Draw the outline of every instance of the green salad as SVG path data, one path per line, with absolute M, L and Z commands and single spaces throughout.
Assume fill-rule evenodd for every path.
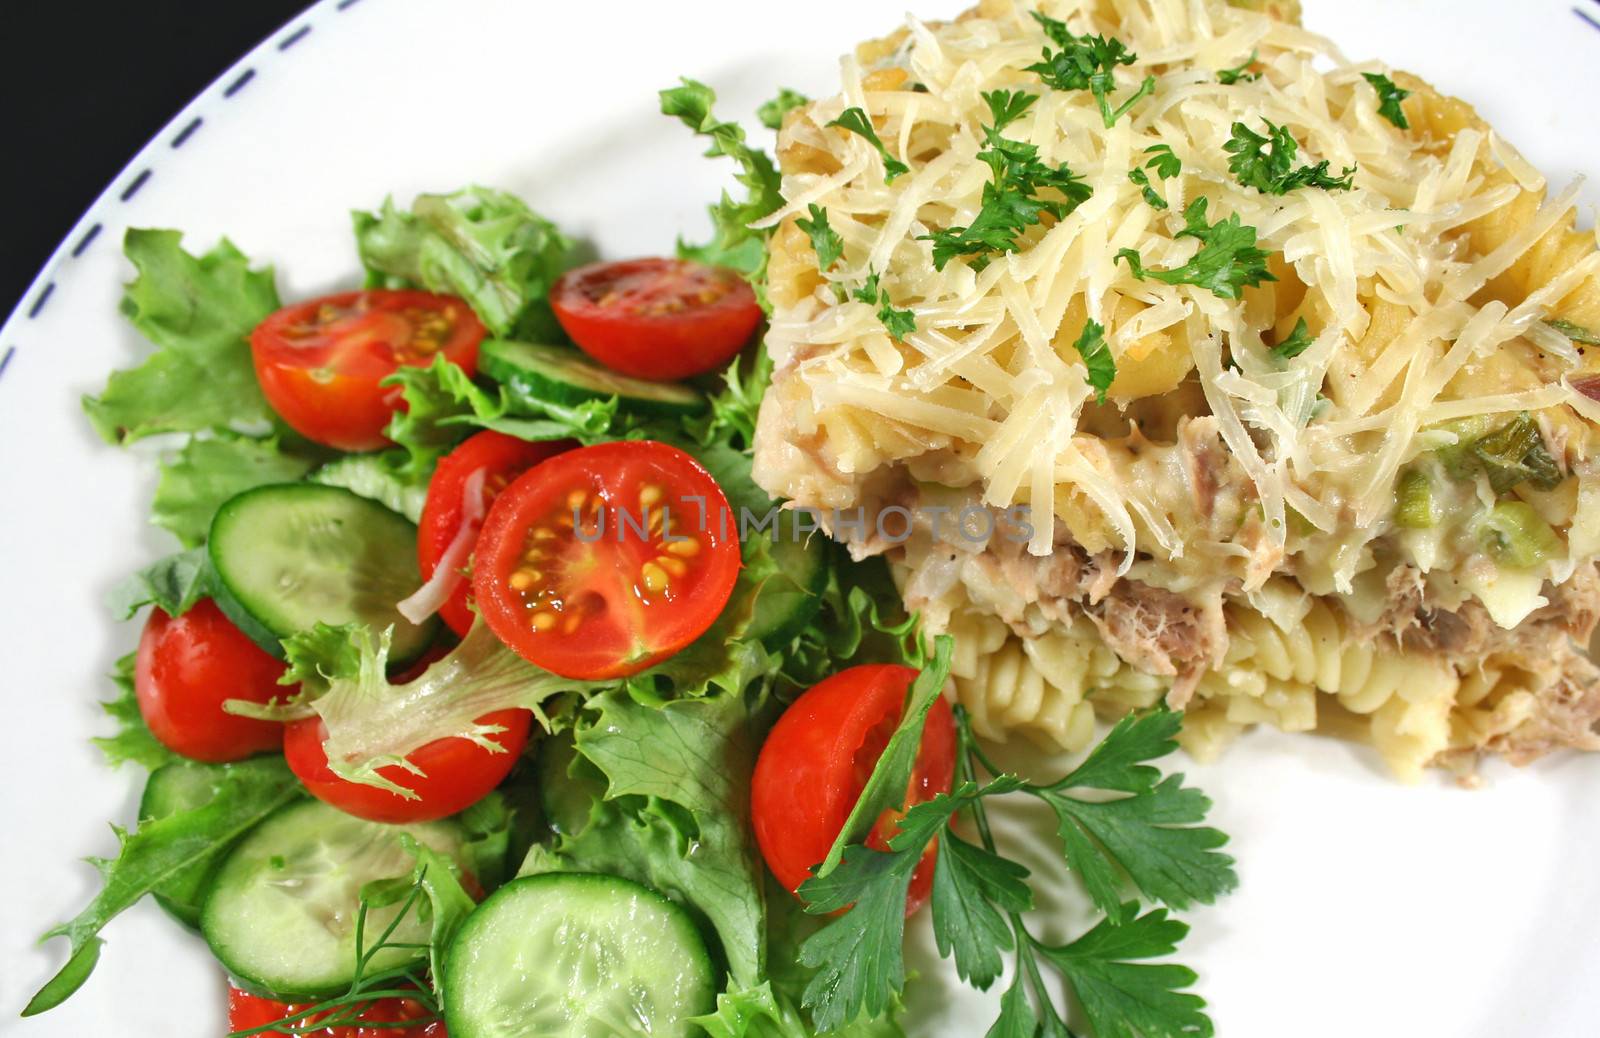
M 312 300 L 281 300 L 272 274 L 227 242 L 195 255 L 173 230 L 129 230 L 123 246 L 134 269 L 121 309 L 155 349 L 83 402 L 93 428 L 113 445 L 169 435 L 150 515 L 177 543 L 118 587 L 109 606 L 120 620 L 144 619 L 138 649 L 117 664 L 106 757 L 148 772 L 138 818 L 125 820 L 96 898 L 53 932 L 69 957 L 24 1011 L 45 1013 L 84 987 L 105 951 L 104 926 L 147 894 L 205 942 L 229 977 L 230 1034 L 788 1038 L 926 1033 L 937 1024 L 905 1021 L 906 986 L 963 982 L 995 993 L 993 1036 L 1209 1036 L 1195 973 L 1171 959 L 1188 928 L 1168 912 L 1211 903 L 1237 882 L 1204 794 L 1152 764 L 1173 752 L 1182 715 L 1162 709 L 1122 719 L 1088 755 L 1055 777 L 1018 776 L 944 699 L 953 644 L 921 635 L 879 561 L 854 562 L 801 513 L 769 499 L 751 478 L 751 448 L 770 367 L 762 348 L 767 234 L 748 227 L 783 204 L 773 160 L 714 112 L 712 90 L 688 80 L 661 93 L 661 106 L 737 167 L 737 186 L 712 207 L 715 237 L 669 257 L 573 266 L 571 240 L 518 197 L 477 186 L 354 214 L 362 288 Z M 988 815 L 1001 800 L 1043 801 L 1058 820 L 1059 861 L 1097 921 L 1063 944 L 1041 937 L 1030 873 L 997 844 Z M 923 909 L 955 977 L 910 976 L 902 952 L 908 915 Z M 769 127 L 803 99 L 787 90 L 759 113 Z

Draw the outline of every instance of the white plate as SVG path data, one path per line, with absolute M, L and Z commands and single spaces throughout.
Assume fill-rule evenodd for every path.
M 496 0 L 323 0 L 209 88 L 143 151 L 84 218 L 0 335 L 0 422 L 5 723 L 0 728 L 0 1032 L 28 1036 L 222 1034 L 223 978 L 202 947 L 146 902 L 111 924 L 100 970 L 74 999 L 46 1016 L 21 1023 L 13 1016 L 63 959 L 61 941 L 36 948 L 32 938 L 82 906 L 95 890 L 94 871 L 75 859 L 115 851 L 105 820 L 132 822 L 137 774 L 105 769 L 86 737 L 107 727 L 93 703 L 110 692 L 103 674 L 136 640 L 137 626 L 110 623 L 99 598 L 114 581 L 171 546 L 145 524 L 153 468 L 95 441 L 76 401 L 145 349 L 115 313 L 127 269 L 116 246 L 127 225 L 177 226 L 199 250 L 226 233 L 252 258 L 276 263 L 285 299 L 353 284 L 356 269 L 346 210 L 476 181 L 511 189 L 609 256 L 666 252 L 676 233 L 703 234 L 703 207 L 727 181 L 728 164 L 705 161 L 684 128 L 656 114 L 654 91 L 687 73 L 718 87 L 724 113 L 746 115 L 780 83 L 815 94 L 830 91 L 838 53 L 897 24 L 901 4 L 847 0 L 552 4 Z M 1252 735 L 1217 767 L 1190 769 L 1217 800 L 1216 821 L 1234 836 L 1243 889 L 1219 908 L 1190 913 L 1196 931 L 1185 949 L 1224 1038 L 1411 1036 L 1576 1038 L 1594 1034 L 1600 1013 L 1600 942 L 1590 932 L 1600 906 L 1600 759 L 1563 758 L 1520 772 L 1489 766 L 1487 790 L 1466 793 L 1435 779 L 1411 789 L 1389 783 L 1368 752 L 1324 739 Z M 1356 57 L 1378 56 L 1470 99 L 1559 185 L 1600 158 L 1600 27 L 1582 22 L 1565 1 L 1306 0 L 1306 21 Z M 971 1038 L 993 1018 L 993 998 L 966 991 L 930 953 L 925 931 L 912 951 L 914 1035 Z M 964 0 L 918 0 L 922 16 L 953 15 Z M 1070 928 L 1074 912 L 1058 908 L 1051 924 Z M 1598 19 L 1600 2 L 1573 0 Z

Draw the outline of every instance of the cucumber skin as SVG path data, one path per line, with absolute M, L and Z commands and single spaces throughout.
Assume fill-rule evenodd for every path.
M 561 887 L 582 889 L 586 887 L 601 895 L 620 893 L 643 897 L 662 904 L 681 928 L 685 946 L 680 949 L 662 949 L 665 954 L 681 951 L 690 953 L 704 969 L 706 979 L 701 1006 L 685 1015 L 681 1023 L 716 1011 L 717 975 L 708 950 L 692 919 L 684 909 L 657 891 L 631 880 L 604 874 L 551 872 L 514 879 L 490 894 L 462 924 L 453 937 L 444 957 L 444 996 L 442 1004 L 447 1029 L 452 1038 L 481 1038 L 471 1020 L 462 1017 L 462 1007 L 453 1003 L 451 995 L 460 988 L 450 980 L 463 969 L 471 955 L 475 921 L 480 927 L 500 905 L 523 895 L 534 885 L 557 888 L 550 893 L 555 897 L 572 897 L 573 893 Z M 699 1029 L 690 1024 L 688 1033 L 699 1034 Z
M 348 980 L 319 990 L 291 991 L 274 989 L 239 971 L 213 943 L 204 922 L 225 872 L 229 859 L 247 849 L 258 830 L 265 829 L 284 816 L 297 811 L 316 810 L 338 811 L 320 801 L 307 798 L 283 806 L 269 815 L 218 858 L 211 867 L 201 894 L 201 922 L 197 928 L 214 957 L 227 973 L 233 985 L 251 994 L 279 1001 L 296 1002 L 315 1001 L 343 994 L 349 986 Z M 459 830 L 458 824 L 450 818 L 434 822 L 419 823 L 419 827 L 448 827 Z M 414 962 L 424 963 L 428 955 L 427 949 L 418 949 Z M 363 824 L 395 829 L 415 827 L 389 826 L 371 822 Z
M 213 600 L 225 617 L 261 648 L 277 659 L 287 660 L 281 637 L 254 617 L 236 596 L 214 555 L 217 530 L 239 501 L 257 493 L 274 492 L 291 487 L 304 487 L 339 491 L 353 498 L 392 514 L 415 527 L 406 517 L 375 500 L 364 497 L 342 486 L 303 482 L 258 486 L 244 491 L 225 502 L 217 511 L 207 538 L 208 589 Z M 392 650 L 386 664 L 391 672 L 402 668 L 421 657 L 437 639 L 438 620 L 437 616 L 429 618 L 426 628 L 432 632 L 431 636 L 420 638 L 410 652 L 397 653 Z
M 192 888 L 192 897 L 183 898 L 159 889 L 152 889 L 152 895 L 160 907 L 189 930 L 198 933 L 200 904 L 209 885 L 210 878 L 224 855 L 220 852 L 209 862 L 175 876 L 162 886 L 170 889 L 176 887 Z M 172 780 L 172 769 L 204 768 L 208 766 L 184 760 L 179 760 L 161 766 L 151 773 L 142 792 L 138 812 L 139 824 L 173 813 L 165 808 L 166 797 L 163 793 L 163 782 Z
M 778 526 L 779 542 L 772 546 L 773 558 L 780 568 L 779 579 L 788 579 L 798 590 L 784 593 L 794 597 L 805 596 L 798 605 L 774 618 L 770 611 L 763 616 L 761 592 L 757 593 L 755 611 L 745 635 L 758 639 L 769 649 L 781 648 L 800 634 L 819 612 L 830 574 L 834 542 L 819 532 L 811 533 L 804 542 L 791 541 L 794 531 L 792 522 L 780 522 Z
M 509 357 L 500 356 L 502 349 L 523 345 L 505 340 L 484 341 L 480 349 L 478 368 L 481 373 L 505 387 L 515 401 L 535 404 L 548 402 L 571 406 L 595 400 L 609 399 L 612 394 L 582 388 L 544 376 Z M 674 383 L 664 383 L 663 387 L 669 386 L 693 394 L 695 399 L 676 402 L 618 393 L 620 407 L 637 413 L 664 416 L 680 416 L 700 414 L 708 404 L 704 396 L 689 387 Z M 571 363 L 594 367 L 600 367 L 584 354 L 574 351 Z M 601 369 L 610 378 L 627 378 Z

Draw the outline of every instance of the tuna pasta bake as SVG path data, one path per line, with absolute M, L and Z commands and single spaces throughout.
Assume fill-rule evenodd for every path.
M 1600 615 L 1600 478 L 1594 458 L 1600 396 L 1600 258 L 1594 233 L 1575 229 L 1576 188 L 1556 189 L 1466 103 L 1374 62 L 1353 64 L 1298 22 L 1298 4 L 1196 0 L 987 0 L 949 24 L 915 22 L 843 62 L 841 92 L 790 110 L 778 138 L 784 207 L 769 217 L 772 385 L 759 414 L 755 473 L 763 488 L 811 510 L 858 557 L 886 555 L 907 603 L 932 630 L 956 634 L 955 693 L 985 736 L 1015 731 L 1069 749 L 1090 741 L 1095 718 L 1164 701 L 1187 710 L 1184 739 L 1203 758 L 1253 724 L 1365 738 L 1402 778 L 1496 753 L 1521 764 L 1559 747 L 1597 748 L 1600 675 L 1583 650 Z

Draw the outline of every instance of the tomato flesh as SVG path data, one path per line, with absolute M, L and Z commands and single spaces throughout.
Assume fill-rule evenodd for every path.
M 735 271 L 684 260 L 650 258 L 588 265 L 563 274 L 551 291 L 551 304 L 561 326 L 582 350 L 613 370 L 643 379 L 674 380 L 722 369 L 742 350 L 760 323 L 762 314 L 751 286 Z
M 332 295 L 285 307 L 266 318 L 251 334 L 252 359 L 259 384 L 275 412 L 297 432 L 318 443 L 349 451 L 375 450 L 389 443 L 382 433 L 396 409 L 403 404 L 400 388 L 381 384 L 401 366 L 429 366 L 438 355 L 450 359 L 470 375 L 475 373 L 478 347 L 486 331 L 468 305 L 457 298 L 418 291 L 367 290 Z
M 216 763 L 232 761 L 279 748 L 283 739 L 283 724 L 229 714 L 223 710 L 224 700 L 237 699 L 261 703 L 295 694 L 296 687 L 277 684 L 285 665 L 263 650 L 226 618 L 211 599 L 203 599 L 177 618 L 153 608 L 142 634 L 135 663 L 135 692 L 141 715 L 156 738 L 173 751 L 191 759 Z
M 445 1024 L 440 1020 L 427 1020 L 429 1013 L 421 1003 L 412 999 L 387 998 L 369 1004 L 360 1015 L 361 1023 L 312 1029 L 318 1018 L 308 1018 L 302 1025 L 309 1029 L 296 1029 L 293 1033 L 311 1038 L 448 1038 Z M 241 1031 L 272 1024 L 304 1011 L 309 1006 L 267 999 L 230 986 L 228 997 L 228 1019 L 230 1031 Z M 408 1021 L 423 1021 L 409 1027 L 394 1026 Z M 361 1026 L 362 1023 L 385 1026 Z M 322 1020 L 329 1014 L 320 1014 Z
M 758 844 L 771 871 L 784 887 L 794 892 L 826 857 L 900 720 L 906 693 L 918 671 L 895 665 L 861 665 L 839 672 L 806 691 L 789 707 L 770 732 L 759 755 L 752 781 L 753 822 Z M 907 805 L 923 802 L 951 789 L 956 751 L 956 732 L 951 709 L 941 697 L 929 711 L 908 792 Z M 928 899 L 932 884 L 936 847 L 931 844 L 912 877 L 906 913 L 912 913 Z M 886 811 L 876 822 L 866 844 L 883 850 L 896 831 L 900 812 Z
M 735 518 L 714 478 L 689 455 L 669 445 L 650 441 L 622 441 L 573 450 L 538 464 L 512 483 L 493 504 L 477 543 L 473 590 L 481 615 L 500 639 L 535 665 L 565 677 L 588 680 L 626 676 L 639 672 L 682 649 L 710 627 L 730 597 L 740 565 Z
M 466 482 L 475 472 L 483 471 L 482 500 L 483 510 L 469 535 L 473 540 L 488 506 L 518 475 L 547 458 L 576 446 L 573 441 L 530 442 L 493 431 L 483 431 L 467 439 L 439 462 L 431 478 L 418 529 L 418 560 L 422 579 L 430 580 L 461 531 L 466 506 L 465 495 Z M 456 634 L 465 637 L 475 616 L 470 605 L 470 579 L 461 579 L 438 613 Z
M 436 740 L 411 753 L 406 759 L 420 770 L 421 775 L 395 764 L 378 770 L 381 775 L 416 794 L 410 799 L 385 788 L 347 781 L 331 770 L 324 746 L 326 727 L 318 716 L 288 724 L 283 744 L 286 763 L 314 797 L 351 815 L 373 821 L 400 824 L 430 821 L 453 815 L 478 802 L 503 781 L 517 761 L 528 740 L 532 717 L 530 710 L 509 709 L 490 713 L 476 720 L 478 724 L 498 726 L 506 730 L 488 737 L 505 751 L 496 753 L 460 736 Z

